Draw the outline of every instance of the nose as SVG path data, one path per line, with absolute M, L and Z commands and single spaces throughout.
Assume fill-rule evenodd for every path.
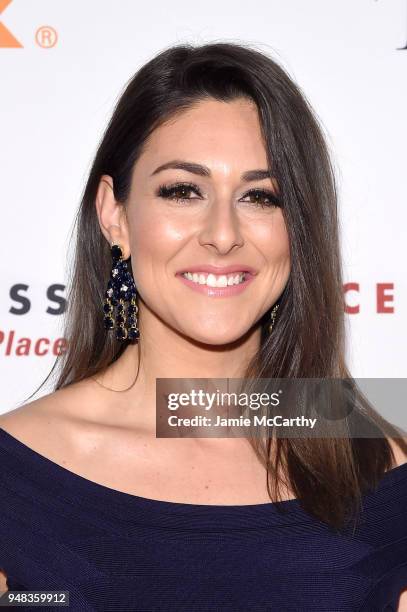
M 199 233 L 199 243 L 203 246 L 215 248 L 219 253 L 226 254 L 235 247 L 241 247 L 244 243 L 240 221 L 234 208 L 230 203 L 230 199 L 224 198 L 218 198 L 208 209 L 205 217 L 202 222 L 202 227 Z

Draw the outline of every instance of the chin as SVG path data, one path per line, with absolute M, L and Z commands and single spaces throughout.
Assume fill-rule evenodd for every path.
M 242 334 L 236 334 L 236 331 L 227 333 L 228 332 L 221 333 L 217 332 L 209 331 L 205 334 L 202 330 L 195 330 L 195 334 L 192 330 L 191 333 L 187 334 L 190 338 L 198 342 L 209 345 L 220 346 L 230 344 L 239 340 L 242 336 Z

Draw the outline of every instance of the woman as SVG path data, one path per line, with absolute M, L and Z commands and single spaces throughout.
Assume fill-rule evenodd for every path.
M 344 315 L 335 180 L 321 129 L 306 99 L 282 68 L 255 48 L 225 42 L 199 46 L 181 45 L 162 51 L 138 71 L 121 97 L 101 141 L 85 189 L 77 221 L 77 240 L 65 336 L 70 342 L 53 392 L 0 417 L 1 492 L 0 565 L 10 590 L 68 591 L 72 610 L 397 610 L 406 605 L 401 593 L 407 586 L 407 446 L 397 429 L 377 419 L 377 437 L 356 438 L 156 438 L 156 378 L 351 378 L 344 361 Z M 349 531 L 347 519 L 362 500 L 362 519 Z

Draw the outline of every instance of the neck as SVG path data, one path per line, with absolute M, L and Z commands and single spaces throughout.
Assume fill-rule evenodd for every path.
M 199 342 L 185 336 L 163 322 L 158 318 L 148 314 L 139 318 L 140 341 L 127 347 L 121 357 L 110 366 L 99 376 L 95 377 L 96 381 L 105 388 L 122 392 L 112 395 L 112 402 L 124 402 L 127 414 L 136 416 L 137 421 L 140 417 L 145 427 L 154 428 L 156 416 L 156 378 L 175 378 L 182 379 L 199 378 L 242 378 L 250 359 L 259 351 L 261 329 L 257 325 L 237 340 L 228 344 L 216 345 Z

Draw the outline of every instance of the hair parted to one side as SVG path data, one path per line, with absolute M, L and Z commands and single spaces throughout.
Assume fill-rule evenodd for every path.
M 129 195 L 133 168 L 150 134 L 159 126 L 207 97 L 228 102 L 243 97 L 256 103 L 269 166 L 277 180 L 290 243 L 291 267 L 289 280 L 279 299 L 279 310 L 272 334 L 267 333 L 270 311 L 262 317 L 261 349 L 247 369 L 246 378 L 352 378 L 345 363 L 345 332 L 342 269 L 339 240 L 336 181 L 326 142 L 315 114 L 304 95 L 282 67 L 264 53 L 249 45 L 223 42 L 199 45 L 182 44 L 166 48 L 141 67 L 126 85 L 99 144 L 83 194 L 76 221 L 76 242 L 69 288 L 64 336 L 68 343 L 67 351 L 58 358 L 42 386 L 54 371 L 59 372 L 55 390 L 97 374 L 118 359 L 129 343 L 119 341 L 104 329 L 102 305 L 111 262 L 109 245 L 100 229 L 95 204 L 98 186 L 103 173 L 113 177 L 115 199 L 125 206 Z M 336 529 L 343 524 L 351 505 L 356 510 L 363 492 L 376 486 L 385 471 L 391 467 L 394 456 L 385 434 L 390 436 L 407 451 L 399 431 L 380 417 L 361 395 L 359 400 L 377 424 L 378 436 L 366 438 L 276 438 L 276 461 L 270 461 L 272 438 L 251 439 L 254 450 L 267 469 L 267 486 L 272 501 L 278 501 L 279 466 L 304 509 Z

